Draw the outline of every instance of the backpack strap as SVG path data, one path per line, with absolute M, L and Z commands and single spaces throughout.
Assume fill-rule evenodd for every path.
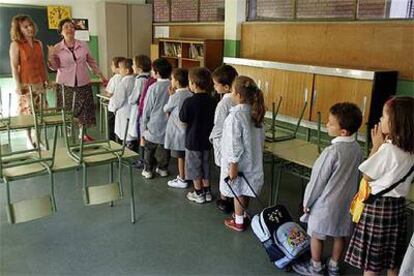
M 389 187 L 383 190 L 376 194 L 375 195 L 371 194 L 369 196 L 364 202 L 365 203 L 371 204 L 375 202 L 375 200 L 387 193 L 389 192 L 398 186 L 402 183 L 406 181 L 406 180 L 411 174 L 414 170 L 414 166 L 412 166 L 405 176 L 398 181 L 393 184 Z

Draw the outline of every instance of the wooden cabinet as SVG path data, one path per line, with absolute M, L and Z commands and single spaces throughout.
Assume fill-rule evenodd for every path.
M 331 76 L 319 75 L 315 75 L 312 104 L 312 108 L 311 121 L 317 121 L 317 112 L 321 112 L 322 122 L 326 123 L 330 107 L 336 103 L 341 102 L 351 102 L 359 106 L 363 114 L 363 124 L 367 123 L 369 113 L 367 109 L 370 105 L 372 89 L 372 81 Z
M 234 66 L 240 75 L 246 75 L 254 79 L 264 93 L 268 112 L 272 109 L 272 103 L 277 103 L 282 96 L 282 102 L 278 115 L 284 115 L 293 118 L 298 118 L 303 108 L 303 103 L 307 100 L 307 106 L 303 119 L 304 126 L 316 128 L 318 117 L 317 112 L 321 112 L 322 123 L 326 123 L 330 106 L 340 102 L 352 102 L 359 106 L 363 114 L 363 124 L 368 123 L 369 129 L 378 122 L 382 112 L 382 107 L 386 100 L 395 93 L 397 81 L 398 72 L 392 71 L 348 69 L 285 63 L 235 58 L 224 58 L 224 63 Z M 287 122 L 295 121 L 287 118 Z
M 223 56 L 223 41 L 218 39 L 183 39 L 163 38 L 158 40 L 159 57 L 167 58 L 174 67 L 186 68 L 199 67 L 205 67 L 212 71 L 222 64 Z
M 99 66 L 106 76 L 110 76 L 112 73 L 110 69 L 112 58 L 116 56 L 121 56 L 130 58 L 141 54 L 150 55 L 150 45 L 152 41 L 152 5 L 140 4 L 114 3 L 101 1 L 97 5 L 97 14 L 99 42 Z

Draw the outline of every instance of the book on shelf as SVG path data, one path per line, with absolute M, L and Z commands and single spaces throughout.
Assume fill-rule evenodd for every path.
M 203 57 L 203 45 L 199 45 L 191 44 L 189 48 L 189 57 L 193 59 L 202 59 Z
M 164 42 L 164 55 L 168 57 L 181 57 L 182 50 L 181 48 L 181 44 L 177 43 Z

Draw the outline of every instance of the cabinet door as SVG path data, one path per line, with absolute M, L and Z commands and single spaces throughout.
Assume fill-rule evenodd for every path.
M 110 72 L 110 67 L 112 58 L 116 56 L 128 56 L 128 32 L 127 13 L 127 5 L 119 3 L 113 3 L 105 2 L 106 24 L 106 33 L 107 49 L 106 53 L 107 59 L 108 72 Z
M 372 82 L 368 80 L 360 80 L 340 77 L 316 75 L 313 94 L 311 121 L 317 121 L 317 112 L 321 111 L 322 122 L 326 123 L 330 107 L 335 104 L 341 102 L 352 102 L 359 106 L 364 113 L 363 123 L 367 122 L 371 98 Z
M 129 57 L 131 57 L 142 54 L 146 55 L 150 55 L 150 46 L 152 42 L 152 5 L 143 4 L 139 5 L 132 4 L 128 5 L 129 13 L 129 33 L 128 31 L 129 39 Z
M 302 112 L 306 101 L 306 108 L 304 112 L 303 119 L 308 120 L 310 119 L 311 94 L 313 81 L 313 74 L 297 72 L 289 71 L 284 71 L 282 97 L 282 103 L 279 112 L 280 114 L 284 114 L 292 117 L 299 118 Z

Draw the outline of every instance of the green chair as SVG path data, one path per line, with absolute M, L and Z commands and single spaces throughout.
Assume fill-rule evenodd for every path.
M 131 221 L 135 223 L 135 211 L 134 194 L 132 176 L 132 167 L 127 161 L 132 155 L 128 152 L 129 158 L 124 158 L 125 152 L 130 150 L 125 148 L 125 143 L 128 129 L 126 129 L 124 136 L 124 142 L 122 146 L 108 139 L 99 140 L 86 143 L 80 138 L 78 144 L 71 143 L 66 132 L 64 136 L 67 152 L 78 164 L 82 169 L 83 197 L 85 205 L 94 205 L 106 203 L 112 203 L 115 201 L 120 200 L 123 196 L 122 166 L 126 165 L 130 168 L 131 204 Z M 87 175 L 89 167 L 104 165 L 109 165 L 109 182 L 104 184 L 94 185 L 89 184 Z M 65 131 L 66 129 L 67 115 L 65 109 L 62 109 L 62 119 Z M 117 181 L 114 181 L 113 164 L 117 165 Z M 84 131 L 83 125 L 80 130 L 80 137 L 83 137 Z M 64 94 L 64 90 L 62 90 L 62 98 L 65 99 Z
M 0 176 L 1 182 L 5 184 L 6 188 L 6 207 L 9 223 L 20 223 L 48 216 L 56 211 L 56 206 L 54 192 L 54 182 L 51 168 L 54 162 L 54 153 L 50 156 L 43 156 L 39 146 L 34 149 L 17 151 L 11 151 L 8 153 L 3 153 L 0 146 Z M 50 194 L 35 198 L 12 202 L 11 197 L 11 189 L 10 185 L 13 181 L 30 178 L 43 175 L 49 175 Z M 36 137 L 39 141 L 40 134 L 39 133 L 38 120 L 36 116 L 36 112 L 33 112 L 33 125 Z M 31 107 L 34 111 L 34 105 L 31 85 L 29 87 L 31 98 Z M 54 149 L 56 145 L 56 138 L 57 130 L 55 127 L 54 144 Z

